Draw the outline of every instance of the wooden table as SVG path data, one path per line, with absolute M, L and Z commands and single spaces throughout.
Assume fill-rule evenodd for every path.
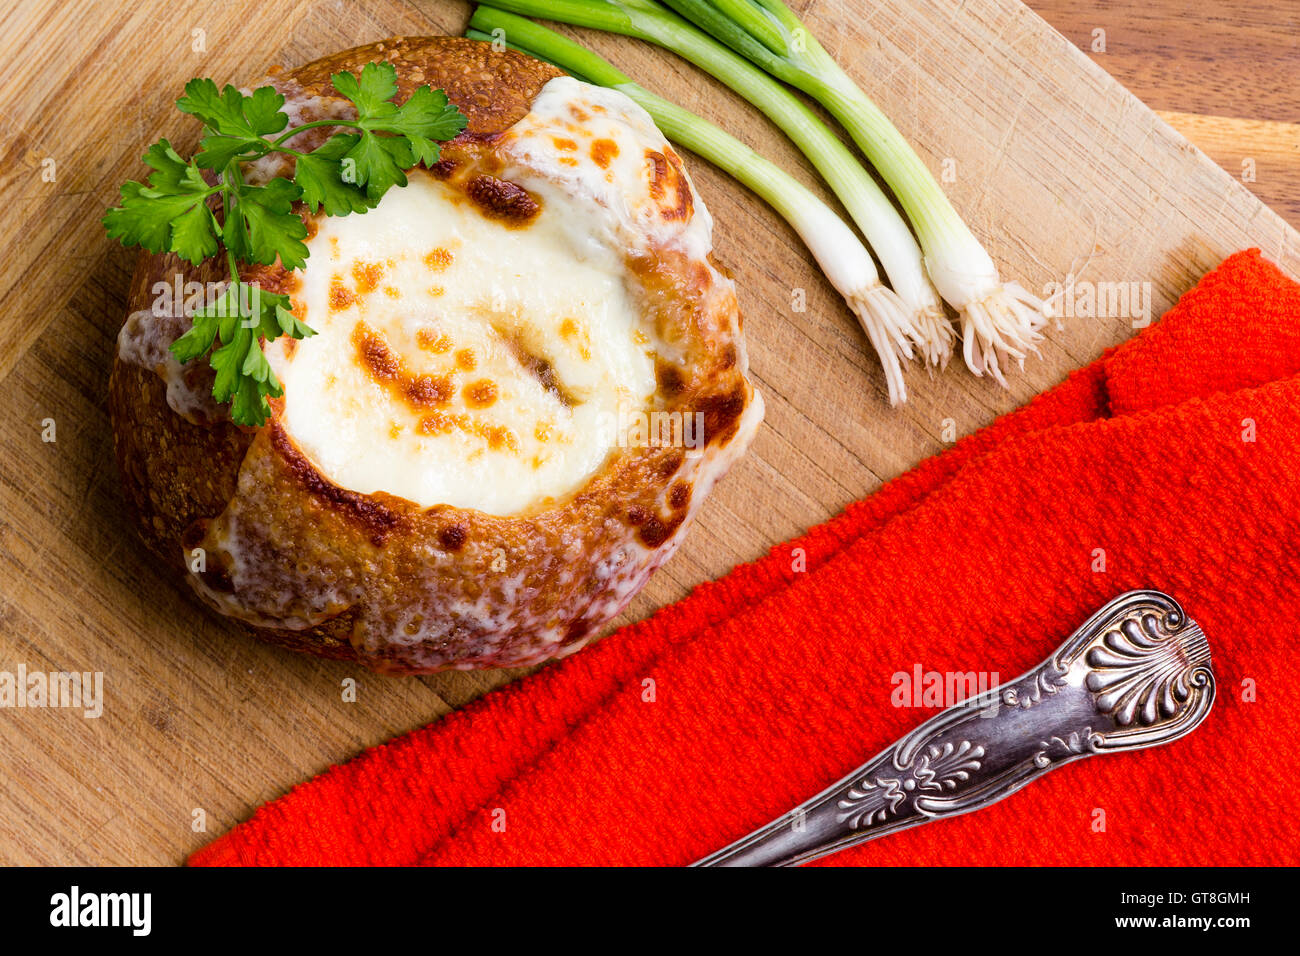
M 1300 228 L 1300 4 L 1258 0 L 1188 3 L 1184 0 L 1111 0 L 1083 4 L 1069 0 L 1028 0 L 1028 5 L 1187 138 L 1287 220 Z M 1100 38 L 1105 51 L 1093 51 Z
M 0 15 L 0 335 L 0 671 L 102 671 L 106 701 L 98 720 L 67 710 L 0 709 L 0 863 L 174 863 L 294 784 L 365 747 L 434 719 L 514 676 L 503 672 L 388 679 L 258 645 L 200 608 L 173 576 L 146 555 L 122 515 L 103 395 L 133 256 L 107 242 L 97 221 L 122 180 L 140 175 L 139 153 L 160 134 L 189 149 L 197 130 L 169 104 L 190 75 L 246 82 L 273 63 L 299 64 L 331 50 L 398 33 L 461 32 L 469 6 L 447 0 L 266 0 L 256 5 L 214 1 L 25 0 Z M 1006 270 L 1034 289 L 1072 273 L 1092 281 L 1149 281 L 1156 315 L 1230 251 L 1253 244 L 1300 276 L 1300 237 L 1250 192 L 1300 222 L 1296 12 L 1258 0 L 1205 7 L 1213 13 L 1187 15 L 1176 0 L 1122 0 L 1083 14 L 1069 0 L 1035 0 L 1034 6 L 1075 42 L 1090 46 L 1094 28 L 1106 30 L 1106 52 L 1083 55 L 1015 0 L 819 0 L 799 8 L 931 163 L 958 158 L 952 199 Z M 889 410 L 881 374 L 852 319 L 810 264 L 791 230 L 752 197 L 697 159 L 691 170 L 715 217 L 717 252 L 738 274 L 755 379 L 767 399 L 768 417 L 751 453 L 713 494 L 681 552 L 657 574 L 623 619 L 636 619 L 828 516 L 946 446 L 945 433 L 966 434 L 1027 400 L 1133 332 L 1130 317 L 1068 322 L 1005 391 L 956 367 L 931 379 L 914 371 L 908 407 Z M 781 137 L 731 94 L 681 68 L 670 56 L 621 39 L 582 37 L 661 92 L 719 121 L 816 187 L 808 168 Z M 1097 67 L 1112 70 L 1229 170 L 1224 174 Z M 790 312 L 793 289 L 806 290 L 807 312 Z M 1241 185 L 1242 159 L 1255 159 L 1256 181 Z M 344 702 L 342 684 L 358 679 L 357 702 Z

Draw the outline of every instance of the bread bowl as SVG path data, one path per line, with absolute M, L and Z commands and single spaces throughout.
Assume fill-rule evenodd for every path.
M 268 342 L 265 353 L 285 387 L 262 428 L 238 427 L 210 397 L 211 371 L 199 362 L 180 367 L 166 346 L 188 326 L 186 302 L 228 275 L 218 258 L 191 267 L 172 255 L 140 255 L 110 381 L 109 404 L 124 492 L 145 542 L 208 605 L 267 642 L 396 673 L 527 665 L 577 650 L 619 612 L 677 546 L 711 487 L 746 450 L 762 418 L 762 399 L 747 380 L 747 359 L 733 282 L 712 257 L 711 220 L 680 159 L 644 113 L 619 94 L 582 84 L 529 57 L 464 38 L 398 38 L 344 51 L 265 80 L 285 94 L 292 125 L 341 116 L 348 103 L 330 94 L 329 76 L 383 60 L 397 67 L 400 102 L 420 83 L 443 89 L 469 120 L 465 131 L 443 147 L 441 160 L 363 215 L 306 217 L 311 255 L 301 272 L 257 266 L 254 277 L 264 288 L 288 294 L 315 337 Z M 249 177 L 276 175 L 276 169 L 248 168 Z

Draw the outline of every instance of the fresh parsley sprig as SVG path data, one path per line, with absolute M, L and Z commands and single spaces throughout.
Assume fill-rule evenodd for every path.
M 275 264 L 290 270 L 302 268 L 308 256 L 307 229 L 293 204 L 301 200 L 313 214 L 322 209 L 330 216 L 363 213 L 375 206 L 390 187 L 407 185 L 406 170 L 439 159 L 439 142 L 452 138 L 466 125 L 466 118 L 441 92 L 422 85 L 401 105 L 392 102 L 398 91 L 396 69 L 389 63 L 367 63 L 358 76 L 344 71 L 332 76 L 333 87 L 356 107 L 356 120 L 329 118 L 288 129 L 283 95 L 272 87 L 260 87 L 247 96 L 230 84 L 221 89 L 210 79 L 191 79 L 176 106 L 205 124 L 199 152 L 185 161 L 165 138 L 150 147 L 141 159 L 152 171 L 144 184 L 132 181 L 121 186 L 121 205 L 109 210 L 103 221 L 110 237 L 154 253 L 171 252 L 193 265 L 225 249 L 231 280 L 223 295 L 193 312 L 191 329 L 170 345 L 182 364 L 208 354 L 216 375 L 212 394 L 219 403 L 230 402 L 233 422 L 258 427 L 270 416 L 268 399 L 284 392 L 260 345 L 283 334 L 299 340 L 315 332 L 293 315 L 289 297 L 264 291 L 240 280 L 239 263 Z M 295 174 L 252 186 L 244 181 L 241 166 L 276 152 L 294 157 Z M 314 127 L 342 128 L 316 149 L 306 153 L 286 145 L 300 132 Z

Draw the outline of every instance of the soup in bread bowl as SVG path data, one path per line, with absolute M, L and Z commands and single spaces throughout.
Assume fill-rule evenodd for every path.
M 212 372 L 199 361 L 182 366 L 168 350 L 198 302 L 228 277 L 217 258 L 191 266 L 172 255 L 141 255 L 109 388 L 119 466 L 142 534 L 161 559 L 182 570 L 202 601 L 268 641 L 397 673 L 533 664 L 578 649 L 616 615 L 678 546 L 710 489 L 746 450 L 762 418 L 762 400 L 747 379 L 747 359 L 734 285 L 712 257 L 712 221 L 681 160 L 644 111 L 616 91 L 586 85 L 530 57 L 461 38 L 400 38 L 343 52 L 270 78 L 295 126 L 348 115 L 349 101 L 331 94 L 330 75 L 380 61 L 396 67 L 400 101 L 419 83 L 443 89 L 468 118 L 468 128 L 365 213 L 331 217 L 302 210 L 310 255 L 301 271 L 259 265 L 241 278 L 291 298 L 294 314 L 316 334 L 266 342 L 265 356 L 284 387 L 263 427 L 239 427 L 211 397 Z M 274 156 L 246 165 L 248 181 L 280 175 L 291 158 Z M 302 132 L 304 147 L 331 132 L 323 125 Z

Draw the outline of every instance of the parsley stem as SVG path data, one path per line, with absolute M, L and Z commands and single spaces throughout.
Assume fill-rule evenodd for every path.
M 360 123 L 342 119 L 330 119 L 310 122 L 288 130 L 279 137 L 271 142 L 271 146 L 276 149 L 280 149 L 283 143 L 302 132 L 314 128 L 329 126 L 344 126 L 361 129 Z
M 232 191 L 242 183 L 238 161 L 231 161 L 226 167 L 221 176 L 223 193 L 223 230 L 230 221 L 232 213 L 230 199 Z M 237 259 L 228 246 L 223 241 L 223 247 L 226 253 L 230 276 L 230 281 L 233 285 L 239 282 L 239 277 Z
M 230 221 L 231 214 L 229 185 L 223 182 L 222 186 L 223 220 L 223 226 Z M 222 244 L 226 254 L 230 276 L 230 283 L 238 282 L 238 271 L 236 258 L 229 248 Z M 223 174 L 223 181 L 226 175 Z

